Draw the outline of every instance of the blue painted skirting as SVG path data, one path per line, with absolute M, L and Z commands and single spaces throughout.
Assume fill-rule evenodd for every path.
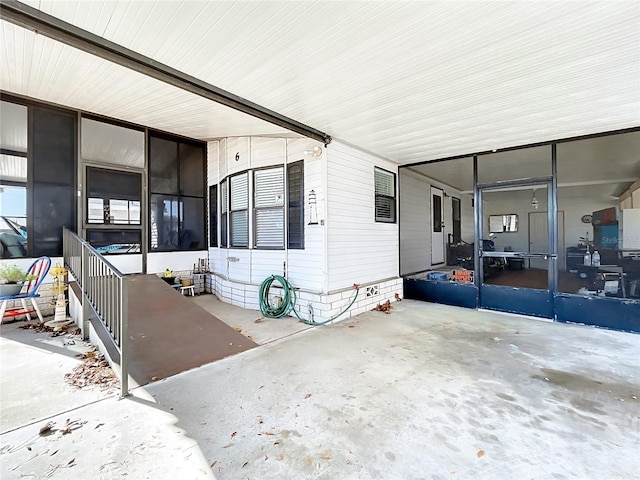
M 623 331 L 640 333 L 640 300 L 621 299 L 591 296 L 580 296 L 560 293 L 555 296 L 555 309 L 558 321 L 591 325 Z
M 590 296 L 583 296 L 561 293 L 552 298 L 550 293 L 546 291 L 489 285 L 482 285 L 482 307 L 509 312 L 549 318 L 556 318 L 558 322 L 586 324 L 615 330 L 640 333 L 640 300 L 636 300 Z M 476 309 L 479 305 L 478 288 L 473 284 L 421 279 L 417 280 L 404 278 L 404 294 L 406 298 Z
M 404 279 L 403 285 L 404 291 L 404 296 L 407 298 L 470 308 L 477 308 L 478 302 L 478 289 L 474 284 L 453 282 L 409 279 Z
M 506 312 L 526 315 L 547 318 L 554 318 L 554 307 L 552 297 L 549 291 L 493 285 L 483 285 L 481 289 L 481 306 L 484 308 Z

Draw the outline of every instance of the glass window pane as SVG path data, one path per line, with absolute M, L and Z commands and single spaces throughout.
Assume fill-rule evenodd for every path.
M 254 208 L 280 206 L 284 206 L 284 171 L 282 167 L 273 169 L 259 170 L 254 172 Z
M 87 230 L 87 237 L 90 244 L 100 253 L 104 255 L 115 254 L 140 253 L 141 237 L 141 232 L 138 230 L 124 230 L 120 231 L 110 230 Z
M 391 197 L 395 196 L 394 174 L 377 169 L 375 169 L 375 193 L 378 195 L 392 196 Z
M 478 156 L 478 183 L 490 183 L 500 181 L 529 178 L 551 176 L 551 146 L 547 145 L 544 146 L 521 149 Z
M 248 208 L 248 173 L 244 173 L 230 178 L 230 188 L 231 192 L 230 199 L 230 210 L 236 210 L 244 209 Z
M 0 147 L 18 152 L 27 152 L 27 106 L 16 104 L 10 102 L 2 101 L 0 107 Z
M 88 223 L 97 223 L 101 224 L 104 223 L 104 200 L 101 198 L 88 198 Z
M 178 153 L 177 142 L 155 137 L 150 137 L 150 144 L 149 171 L 150 181 L 149 188 L 151 192 L 178 195 Z
M 248 210 L 242 210 L 244 211 L 231 212 L 230 222 L 231 226 L 231 247 L 248 247 L 249 242 L 248 241 L 249 237 L 248 230 Z
M 119 224 L 130 224 L 129 215 L 129 202 L 126 200 L 120 200 L 110 199 L 109 203 L 111 219 L 110 223 Z
M 14 258 L 27 257 L 27 240 L 28 236 L 26 226 L 26 187 L 2 185 L 0 181 L 0 258 Z
M 180 143 L 179 147 L 180 159 L 180 190 L 182 195 L 195 196 L 200 197 L 204 196 L 204 158 L 205 156 L 203 147 Z
M 129 201 L 129 208 L 130 224 L 140 224 L 141 220 L 141 210 L 140 205 L 141 205 L 139 201 Z
M 171 250 L 178 249 L 179 241 L 179 207 L 178 198 L 175 196 L 152 194 L 150 200 L 151 250 Z
M 284 248 L 284 213 L 283 209 L 265 209 L 255 211 L 256 233 L 256 247 L 280 248 Z
M 84 160 L 109 163 L 131 167 L 144 168 L 144 157 L 145 145 L 144 132 L 82 117 L 81 123 L 82 127 L 81 134 L 81 155 Z
M 640 132 L 631 132 L 557 144 L 558 194 L 558 209 L 564 220 L 559 226 L 559 291 L 567 293 L 615 298 L 640 298 L 640 260 L 633 258 L 640 255 L 640 236 L 631 232 L 640 232 L 639 197 L 635 186 L 640 174 Z M 594 262 L 593 257 L 597 250 L 600 262 Z
M 0 157 L 0 182 L 17 182 L 26 184 L 27 180 L 27 157 L 22 157 L 2 154 Z

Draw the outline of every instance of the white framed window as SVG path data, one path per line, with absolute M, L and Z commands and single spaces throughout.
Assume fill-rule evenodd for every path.
M 230 202 L 229 206 L 230 222 L 230 247 L 249 247 L 249 222 L 248 171 L 229 178 Z
M 286 165 L 281 165 L 246 171 L 226 178 L 219 183 L 220 199 L 219 217 L 220 223 L 220 247 L 225 248 L 288 249 L 304 249 L 304 162 L 300 160 Z M 217 206 L 211 206 L 212 224 Z M 249 241 L 249 222 L 253 225 L 251 241 Z M 249 197 L 249 178 L 252 182 L 251 197 Z M 215 243 L 212 235 L 210 242 Z
M 374 170 L 375 192 L 375 222 L 396 223 L 396 201 L 395 174 L 376 167 Z
M 284 248 L 284 167 L 270 168 L 253 171 L 254 179 L 254 248 Z

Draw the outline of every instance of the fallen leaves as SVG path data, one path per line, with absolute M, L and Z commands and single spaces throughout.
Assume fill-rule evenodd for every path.
M 387 300 L 386 302 L 382 304 L 378 304 L 377 306 L 372 309 L 372 311 L 380 311 L 385 313 L 386 314 L 390 314 L 392 306 L 390 300 Z
M 53 327 L 48 326 L 43 323 L 37 323 L 29 323 L 19 326 L 19 328 L 24 329 L 32 330 L 36 333 L 49 333 L 49 337 L 56 337 L 64 335 L 71 333 L 67 328 L 72 327 L 72 332 L 78 329 L 73 325 L 62 327 L 56 329 Z
M 210 467 L 212 468 L 219 462 L 216 460 L 214 461 L 210 464 Z
M 96 351 L 94 346 L 94 350 L 81 354 L 76 355 L 84 360 L 82 364 L 75 366 L 71 373 L 65 374 L 65 379 L 67 383 L 79 389 L 94 386 L 99 386 L 104 389 L 117 388 L 119 381 L 102 353 Z
M 263 322 L 264 318 L 265 317 L 261 317 L 259 318 L 255 320 L 254 319 L 254 323 L 259 323 Z
M 479 450 L 477 453 L 477 457 L 479 458 L 485 455 L 485 451 L 483 450 Z
M 311 466 L 313 463 L 313 459 L 310 457 L 308 457 L 307 461 L 307 465 Z
M 237 432 L 233 432 L 231 435 L 231 438 L 234 438 L 237 434 Z
M 401 301 L 402 299 L 398 293 L 395 293 L 395 300 L 397 301 Z
M 236 332 L 240 333 L 242 332 L 242 328 L 240 327 L 235 327 L 235 331 L 238 331 Z
M 39 433 L 40 435 L 44 435 L 49 433 L 52 431 L 52 427 L 56 424 L 53 422 L 49 422 L 39 429 Z
M 312 395 L 313 394 L 309 393 L 307 394 L 306 394 L 304 398 L 307 399 L 311 397 Z

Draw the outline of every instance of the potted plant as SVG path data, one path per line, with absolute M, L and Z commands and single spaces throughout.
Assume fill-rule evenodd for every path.
M 27 281 L 37 278 L 33 275 L 27 273 L 15 265 L 0 265 L 0 296 L 10 296 L 19 294 L 25 281 Z

